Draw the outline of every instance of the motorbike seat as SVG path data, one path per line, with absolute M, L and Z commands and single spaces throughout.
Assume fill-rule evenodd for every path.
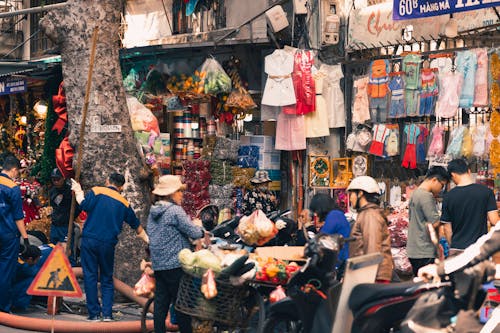
M 348 304 L 353 313 L 355 313 L 360 309 L 368 304 L 381 299 L 385 299 L 398 296 L 409 296 L 414 294 L 418 286 L 419 286 L 425 283 L 421 282 L 416 283 L 412 281 L 405 282 L 386 284 L 368 283 L 360 284 L 354 287 L 349 298 Z

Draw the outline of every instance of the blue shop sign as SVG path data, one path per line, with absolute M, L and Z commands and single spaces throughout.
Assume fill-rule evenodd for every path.
M 500 0 L 393 0 L 393 20 L 399 20 L 414 19 L 435 16 L 449 14 L 459 12 L 475 10 L 490 7 L 500 6 Z
M 11 79 L 7 80 L 0 80 L 0 95 L 5 95 L 25 92 L 27 89 L 27 84 L 25 79 Z

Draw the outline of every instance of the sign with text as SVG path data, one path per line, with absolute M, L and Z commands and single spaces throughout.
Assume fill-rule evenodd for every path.
M 427 17 L 449 14 L 459 12 L 468 11 L 491 7 L 500 6 L 500 0 L 393 0 L 393 20 L 403 20 Z
M 27 85 L 26 80 L 22 79 L 10 79 L 8 80 L 0 80 L 0 95 L 5 95 L 25 92 L 27 89 Z
M 363 48 L 380 47 L 380 43 L 387 45 L 390 44 L 397 44 L 402 42 L 402 32 L 406 26 L 413 25 L 413 31 L 412 36 L 417 40 L 437 38 L 440 33 L 442 27 L 449 20 L 449 16 L 445 15 L 441 16 L 407 20 L 403 21 L 399 20 L 393 20 L 393 4 L 390 2 L 374 5 L 363 8 L 352 10 L 349 16 L 348 40 L 350 49 Z M 459 31 L 474 29 L 492 25 L 498 22 L 495 12 L 490 8 L 467 12 L 457 13 L 453 16 L 457 22 Z

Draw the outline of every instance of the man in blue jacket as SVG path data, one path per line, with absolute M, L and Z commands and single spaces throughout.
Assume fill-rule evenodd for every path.
M 138 236 L 148 244 L 149 239 L 129 203 L 121 194 L 125 180 L 124 176 L 118 173 L 112 173 L 106 181 L 106 187 L 93 187 L 85 196 L 82 190 L 80 184 L 72 179 L 72 189 L 75 193 L 75 197 L 82 210 L 87 212 L 88 216 L 83 229 L 81 247 L 81 261 L 84 277 L 84 286 L 86 295 L 88 314 L 88 321 L 99 321 L 101 316 L 103 321 L 113 321 L 112 310 L 114 291 L 113 283 L 114 253 L 116 244 L 124 222 L 137 232 Z M 100 277 L 102 301 L 102 307 L 98 300 L 97 285 L 98 279 Z
M 5 157 L 0 175 L 0 273 L 0 311 L 5 312 L 9 312 L 11 302 L 10 291 L 16 270 L 16 265 L 20 249 L 19 236 L 22 236 L 26 248 L 30 245 L 24 223 L 24 214 L 22 208 L 22 200 L 20 188 L 13 180 L 19 176 L 19 171 L 21 167 L 19 160 L 13 154 Z

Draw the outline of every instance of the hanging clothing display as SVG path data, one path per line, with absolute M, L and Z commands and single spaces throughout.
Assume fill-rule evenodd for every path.
M 389 103 L 390 105 L 388 118 L 400 118 L 406 116 L 405 104 L 404 93 L 404 81 L 402 75 L 400 75 L 404 72 L 396 72 L 391 74 L 391 76 L 388 87 L 389 87 L 390 93 L 391 98 Z
M 429 134 L 429 132 L 428 128 L 424 125 L 420 125 L 419 128 L 420 132 L 417 138 L 417 145 L 416 149 L 417 153 L 417 163 L 425 163 L 426 161 L 426 149 L 425 145 L 427 141 L 427 138 Z
M 389 89 L 388 85 L 389 79 L 389 60 L 378 59 L 373 61 L 372 61 L 369 67 L 369 83 L 367 89 L 369 100 L 370 116 L 372 122 L 385 122 L 387 118 L 388 98 L 387 100 Z
M 363 78 L 356 79 L 353 84 L 354 90 L 353 98 L 352 117 L 352 122 L 356 124 L 356 123 L 361 124 L 370 119 L 369 104 L 367 90 L 369 79 L 368 77 L 361 77 Z
M 344 95 L 341 89 L 340 82 L 343 76 L 341 65 L 330 65 L 322 64 L 319 71 L 327 75 L 326 76 L 323 82 L 323 94 L 326 104 L 326 109 L 328 117 L 328 126 L 331 128 L 336 128 L 345 127 L 345 121 L 346 117 L 344 101 Z M 317 93 L 319 90 L 317 87 Z
M 461 154 L 462 148 L 463 138 L 465 130 L 465 126 L 460 126 L 453 129 L 450 135 L 450 140 L 448 146 L 446 150 L 446 155 L 448 155 L 452 158 L 459 158 Z
M 449 57 L 439 57 L 432 59 L 430 63 L 430 68 L 433 69 L 437 69 L 438 74 L 442 74 L 449 73 L 452 71 L 453 66 L 453 62 L 451 58 Z
M 413 169 L 417 169 L 416 145 L 417 138 L 420 133 L 419 125 L 411 124 L 409 125 L 405 125 L 404 132 L 406 139 L 407 144 L 401 165 L 405 168 Z
M 295 104 L 296 100 L 292 77 L 292 73 L 294 69 L 294 55 L 282 49 L 277 49 L 272 54 L 265 57 L 264 66 L 265 73 L 268 75 L 263 94 L 261 103 L 265 105 L 280 106 Z
M 438 95 L 438 85 L 437 78 L 435 74 L 435 70 L 428 68 L 423 68 L 421 72 L 421 86 L 420 97 L 419 116 L 430 116 L 434 114 L 435 103 Z
M 317 73 L 313 75 L 315 83 L 317 93 L 316 94 L 316 100 L 315 104 L 316 108 L 314 112 L 307 113 L 304 120 L 305 124 L 305 134 L 306 138 L 320 137 L 329 136 L 330 134 L 328 123 L 328 118 L 327 113 L 326 102 L 322 94 L 324 82 L 326 75 L 321 72 L 317 72 Z
M 369 153 L 374 155 L 377 156 L 383 157 L 384 155 L 384 143 L 388 135 L 389 135 L 389 131 L 384 124 L 375 124 L 372 130 L 373 134 L 372 141 L 370 146 Z
M 390 157 L 399 155 L 399 125 L 397 124 L 387 124 L 386 127 L 389 131 L 389 133 L 385 141 L 384 145 L 385 155 Z
M 477 64 L 477 58 L 475 52 L 469 50 L 457 52 L 455 61 L 456 67 L 456 71 L 463 75 L 463 83 L 461 91 L 459 106 L 466 108 L 472 107 L 474 98 L 475 83 L 475 79 Z
M 429 146 L 427 153 L 427 159 L 429 159 L 433 157 L 440 156 L 444 154 L 444 127 L 436 124 L 432 130 L 432 140 Z
M 468 128 L 464 128 L 463 138 L 462 142 L 461 155 L 462 156 L 468 159 L 472 156 L 472 149 L 473 151 L 472 143 L 472 139 L 470 130 Z
M 477 60 L 477 69 L 475 75 L 475 82 L 474 99 L 473 104 L 475 107 L 488 106 L 488 54 L 486 48 L 472 50 L 475 52 Z
M 436 117 L 449 118 L 453 117 L 456 115 L 459 104 L 461 93 L 462 86 L 463 82 L 463 75 L 458 72 L 451 72 L 438 75 L 439 81 L 439 86 L 442 87 L 439 95 L 436 109 L 435 113 Z
M 296 102 L 295 107 L 287 107 L 283 109 L 284 112 L 290 114 L 304 115 L 315 110 L 315 93 L 316 95 L 315 83 L 312 74 L 312 68 L 314 61 L 314 55 L 312 50 L 296 50 L 294 57 L 294 65 L 292 75 L 293 84 L 295 92 Z
M 487 142 L 491 140 L 492 136 L 489 130 L 489 126 L 484 124 L 475 127 L 472 132 L 473 144 L 473 148 L 472 152 L 475 157 L 484 158 L 487 151 L 486 146 L 487 148 Z
M 296 150 L 302 150 L 306 149 L 306 142 L 305 131 L 304 116 L 300 115 L 292 115 L 281 112 L 278 117 L 276 128 L 276 135 L 275 150 L 285 150 L 289 151 Z
M 405 88 L 408 90 L 414 90 L 419 89 L 420 81 L 420 76 L 421 56 L 417 54 L 409 54 L 404 57 L 402 61 L 402 69 L 405 74 Z

